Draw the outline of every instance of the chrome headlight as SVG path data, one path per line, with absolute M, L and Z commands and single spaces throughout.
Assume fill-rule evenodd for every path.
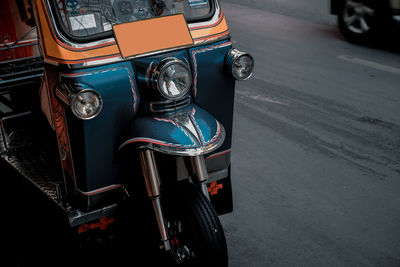
M 153 85 L 165 98 L 172 100 L 178 99 L 186 94 L 190 88 L 192 81 L 192 76 L 190 71 L 187 65 L 180 60 L 173 58 L 168 58 L 161 61 L 156 67 L 152 77 Z
M 231 49 L 228 54 L 226 59 L 226 63 L 228 67 L 230 72 L 234 77 L 235 79 L 240 80 L 246 80 L 251 77 L 254 67 L 254 61 L 253 57 L 249 54 L 240 51 L 236 49 Z
M 79 91 L 73 98 L 71 102 L 71 109 L 74 115 L 81 119 L 86 120 L 91 119 L 97 116 L 100 112 L 102 108 L 103 104 L 101 96 L 95 91 L 86 89 L 85 90 Z

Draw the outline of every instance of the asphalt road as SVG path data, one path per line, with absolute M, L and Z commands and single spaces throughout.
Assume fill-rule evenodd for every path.
M 392 50 L 357 46 L 346 42 L 336 28 L 336 17 L 329 15 L 329 1 L 313 0 L 302 1 L 290 0 L 223 0 L 222 5 L 230 27 L 235 46 L 252 54 L 257 61 L 254 76 L 249 80 L 238 84 L 236 94 L 232 164 L 235 208 L 233 213 L 222 217 L 230 250 L 230 266 L 400 266 L 400 53 Z

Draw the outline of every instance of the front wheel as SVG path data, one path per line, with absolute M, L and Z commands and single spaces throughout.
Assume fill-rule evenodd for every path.
M 178 264 L 200 266 L 228 266 L 228 255 L 226 241 L 223 229 L 216 212 L 210 202 L 196 186 L 187 182 L 180 185 L 172 198 L 167 198 L 166 213 L 167 228 L 169 233 L 171 245 L 171 253 L 174 261 Z

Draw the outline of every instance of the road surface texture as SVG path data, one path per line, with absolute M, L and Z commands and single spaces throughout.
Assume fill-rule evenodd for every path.
M 398 51 L 352 45 L 344 40 L 337 30 L 335 18 L 329 14 L 329 0 L 221 0 L 230 27 L 235 47 L 251 53 L 256 60 L 256 69 L 251 80 L 238 83 L 236 92 L 232 162 L 234 201 L 234 212 L 221 217 L 226 233 L 231 267 L 274 266 L 400 266 L 400 55 Z M 78 254 L 67 241 L 68 231 L 60 231 L 58 215 L 45 208 L 44 199 L 27 199 L 28 192 L 21 186 L 9 185 L 3 180 L 2 195 L 7 192 L 13 196 L 1 202 L 10 209 L 2 209 L 2 223 L 8 225 L 1 230 L 10 238 L 2 239 L 7 249 L 2 251 L 8 266 L 150 266 L 155 254 L 145 253 L 141 229 L 131 227 L 126 241 L 112 250 L 108 247 L 83 255 Z M 157 266 L 166 265 L 161 259 Z M 142 214 L 135 209 L 131 214 Z
M 236 94 L 232 164 L 235 208 L 233 213 L 222 217 L 230 250 L 230 266 L 400 266 L 400 54 L 393 51 L 352 45 L 343 40 L 336 27 L 336 17 L 329 15 L 329 0 L 309 0 L 305 1 L 289 0 L 223 0 L 222 5 L 230 27 L 235 46 L 252 54 L 257 61 L 254 76 L 249 80 L 238 84 Z

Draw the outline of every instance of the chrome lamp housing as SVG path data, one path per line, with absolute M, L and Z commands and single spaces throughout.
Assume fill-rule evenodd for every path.
M 231 49 L 228 53 L 226 58 L 225 61 L 229 73 L 232 74 L 235 79 L 240 80 L 245 80 L 249 79 L 252 75 L 255 63 L 253 58 L 250 54 L 243 52 L 240 51 L 236 49 Z
M 153 88 L 154 88 L 165 98 L 169 100 L 177 100 L 183 97 L 189 90 L 191 86 L 192 82 L 192 77 L 191 72 L 189 68 L 185 63 L 180 60 L 176 58 L 166 58 L 159 63 L 155 68 L 153 72 L 152 79 Z

